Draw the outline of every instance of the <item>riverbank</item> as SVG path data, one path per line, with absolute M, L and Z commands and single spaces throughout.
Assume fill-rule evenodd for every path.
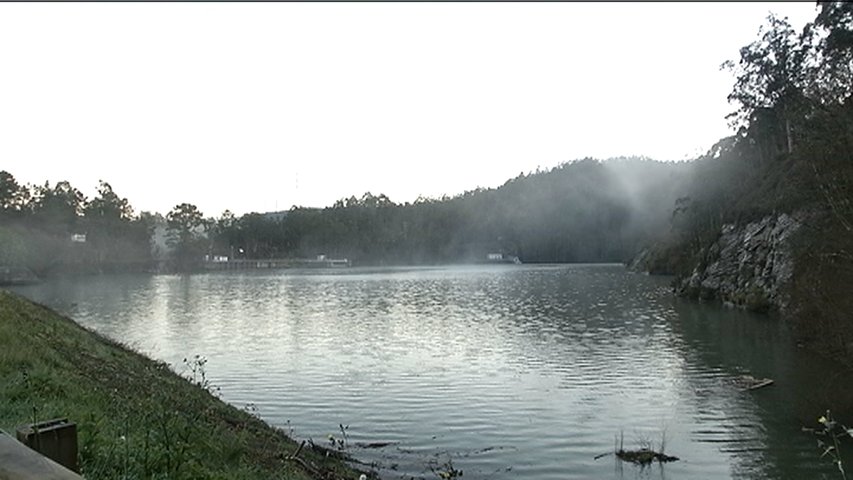
M 322 450 L 306 447 L 299 451 L 299 461 L 288 458 L 298 449 L 296 442 L 252 415 L 220 400 L 204 375 L 203 359 L 188 359 L 185 366 L 190 376 L 188 380 L 175 373 L 165 364 L 148 358 L 84 328 L 51 310 L 9 292 L 0 290 L 0 429 L 13 432 L 17 425 L 59 417 L 65 417 L 77 423 L 80 471 L 86 478 L 219 478 L 356 479 L 360 473 L 346 466 L 341 459 Z

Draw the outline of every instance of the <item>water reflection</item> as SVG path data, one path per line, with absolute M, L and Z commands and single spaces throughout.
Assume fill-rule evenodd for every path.
M 699 393 L 697 399 L 703 414 L 720 418 L 698 418 L 699 422 L 711 425 L 715 423 L 725 428 L 705 428 L 695 433 L 704 441 L 720 443 L 722 451 L 733 455 L 733 475 L 751 478 L 836 478 L 837 472 L 827 468 L 827 462 L 818 458 L 815 441 L 801 430 L 803 426 L 816 426 L 816 420 L 826 408 L 849 418 L 851 411 L 851 384 L 838 380 L 846 374 L 825 360 L 799 352 L 788 331 L 778 325 L 779 319 L 731 311 L 723 311 L 688 302 L 677 302 L 675 308 L 678 313 L 676 326 L 686 342 L 682 355 L 696 365 L 696 370 L 717 371 L 717 375 L 692 375 L 688 377 Z M 753 392 L 739 392 L 740 396 L 724 395 L 728 391 L 737 391 L 725 379 L 748 373 L 777 380 L 772 387 Z M 733 398 L 739 401 L 719 406 L 720 400 Z
M 799 352 L 775 320 L 672 299 L 665 279 L 632 274 L 617 266 L 575 265 L 282 272 L 221 273 L 189 276 L 138 276 L 96 277 L 23 288 L 19 291 L 65 311 L 83 323 L 179 367 L 181 359 L 194 353 L 208 357 L 208 378 L 221 387 L 224 398 L 238 405 L 254 403 L 264 419 L 319 441 L 336 432 L 338 424 L 350 425 L 350 447 L 361 460 L 379 463 L 386 478 L 417 477 L 435 478 L 433 471 L 450 461 L 469 478 L 800 478 L 835 473 L 818 459 L 813 441 L 798 428 L 813 421 L 815 406 L 838 409 L 842 395 L 825 381 L 837 370 Z M 627 448 L 666 440 L 667 451 L 683 461 L 644 469 L 595 456 L 612 450 L 621 431 Z M 745 373 L 777 379 L 776 386 L 756 392 L 740 392 L 728 380 Z M 359 449 L 358 443 L 393 442 L 384 449 Z

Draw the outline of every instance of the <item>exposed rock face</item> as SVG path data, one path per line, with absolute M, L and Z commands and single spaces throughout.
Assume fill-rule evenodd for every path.
M 719 300 L 726 304 L 757 311 L 764 311 L 775 308 L 783 311 L 789 306 L 789 299 L 785 288 L 790 281 L 793 273 L 793 261 L 791 249 L 791 238 L 801 226 L 805 215 L 800 212 L 793 215 L 781 214 L 767 216 L 758 221 L 739 226 L 732 224 L 724 225 L 717 240 L 703 251 L 700 261 L 690 276 L 676 281 L 675 289 L 678 294 L 706 300 Z

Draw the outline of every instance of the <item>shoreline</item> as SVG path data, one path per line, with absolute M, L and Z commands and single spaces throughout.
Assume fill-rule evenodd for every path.
M 189 379 L 178 375 L 167 364 L 152 359 L 86 328 L 52 310 L 0 288 L 0 399 L 0 428 L 11 432 L 20 425 L 64 416 L 77 424 L 80 473 L 87 478 L 114 478 L 120 476 L 187 478 L 221 478 L 356 479 L 364 473 L 347 464 L 351 459 L 321 447 L 301 446 L 283 432 L 251 414 L 221 400 L 203 375 L 204 359 L 195 358 L 185 361 L 192 375 Z

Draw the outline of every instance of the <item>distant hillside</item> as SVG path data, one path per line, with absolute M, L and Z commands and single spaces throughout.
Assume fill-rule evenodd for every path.
M 667 163 L 638 158 L 625 158 L 603 161 L 588 159 L 569 162 L 547 171 L 520 175 L 497 188 L 472 190 L 456 196 L 398 204 L 383 195 L 366 194 L 341 200 L 326 209 L 294 208 L 288 211 L 245 215 L 238 218 L 226 211 L 219 219 L 207 218 L 191 203 L 181 203 L 165 216 L 144 212 L 135 215 L 129 201 L 117 195 L 107 183 L 102 181 L 97 198 L 88 199 L 67 182 L 41 186 L 19 185 L 11 173 L 0 171 L 0 267 L 26 268 L 41 276 L 53 274 L 197 268 L 205 255 L 251 258 L 347 257 L 356 264 L 427 264 L 483 261 L 490 252 L 519 257 L 526 262 L 620 262 L 627 259 L 669 225 L 672 209 L 691 167 L 685 163 Z
M 417 264 L 480 261 L 490 252 L 517 256 L 526 262 L 623 262 L 668 225 L 674 203 L 689 168 L 686 164 L 658 162 L 637 157 L 604 161 L 588 159 L 566 163 L 548 171 L 519 176 L 494 189 L 479 189 L 443 199 L 422 199 L 413 203 L 396 204 L 383 195 L 366 194 L 359 198 L 342 199 L 333 206 L 322 210 L 297 208 L 275 218 L 268 215 L 250 214 L 237 219 L 220 219 L 213 238 L 215 251 L 225 254 L 242 249 L 246 257 L 312 257 L 318 254 L 348 258 L 359 264 Z

